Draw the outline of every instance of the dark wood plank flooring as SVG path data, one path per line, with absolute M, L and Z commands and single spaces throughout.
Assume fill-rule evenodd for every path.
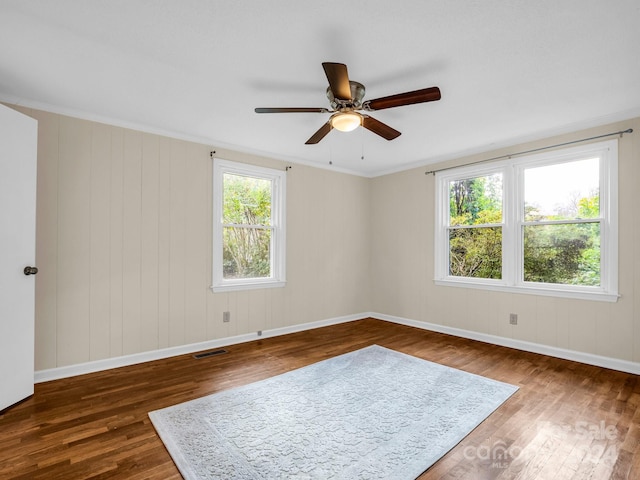
M 458 445 L 419 478 L 426 479 L 640 479 L 640 376 L 633 375 L 422 330 L 373 319 L 358 321 L 227 347 L 228 353 L 197 360 L 187 355 L 71 378 L 37 384 L 34 396 L 0 414 L 0 479 L 123 479 L 181 479 L 180 475 L 150 422 L 147 412 L 262 379 L 373 344 L 377 344 L 435 362 L 516 385 L 521 389 Z

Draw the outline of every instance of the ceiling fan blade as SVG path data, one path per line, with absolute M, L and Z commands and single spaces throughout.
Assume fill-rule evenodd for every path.
M 346 65 L 340 63 L 324 62 L 322 64 L 329 83 L 330 88 L 333 93 L 334 97 L 340 100 L 351 100 L 351 89 Z
M 367 129 L 371 131 L 388 140 L 392 140 L 396 138 L 402 134 L 398 131 L 374 118 L 367 115 L 362 115 L 363 117 L 362 126 Z
M 255 113 L 327 113 L 330 111 L 325 108 L 317 108 L 295 107 L 286 107 L 282 108 L 255 108 Z
M 367 101 L 363 105 L 363 109 L 373 111 L 407 105 L 427 102 L 440 100 L 441 96 L 441 93 L 438 87 L 430 87 L 424 89 L 398 94 Z
M 312 144 L 316 144 L 326 136 L 333 128 L 330 122 L 327 122 L 304 143 L 308 145 Z

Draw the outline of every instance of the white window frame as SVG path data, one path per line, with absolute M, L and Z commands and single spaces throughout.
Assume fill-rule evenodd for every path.
M 437 285 L 476 288 L 509 292 L 615 302 L 618 298 L 618 200 L 617 196 L 618 170 L 618 140 L 610 140 L 580 146 L 530 155 L 517 158 L 450 169 L 436 173 L 435 194 L 435 239 L 434 280 Z M 524 192 L 524 171 L 528 168 L 574 161 L 594 157 L 599 158 L 600 170 L 600 233 L 601 237 L 600 286 L 589 286 L 550 284 L 524 281 L 523 264 L 523 227 L 526 223 L 523 218 Z M 494 173 L 503 173 L 503 207 L 502 276 L 500 280 L 455 276 L 449 275 L 449 239 L 448 235 L 449 207 L 449 181 L 488 175 Z
M 214 293 L 241 290 L 284 287 L 286 283 L 286 244 L 285 240 L 286 226 L 286 175 L 283 171 L 215 158 L 213 165 L 213 234 L 212 283 L 211 288 Z M 223 179 L 225 174 L 232 174 L 269 180 L 272 184 L 271 197 L 271 243 L 270 254 L 271 276 L 267 277 L 232 279 L 225 279 L 223 275 Z

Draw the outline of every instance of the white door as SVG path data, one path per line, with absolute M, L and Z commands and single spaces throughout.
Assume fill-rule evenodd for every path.
M 37 133 L 37 121 L 0 104 L 0 411 L 33 394 L 34 376 L 34 319 L 35 279 L 24 267 L 35 267 L 35 220 Z

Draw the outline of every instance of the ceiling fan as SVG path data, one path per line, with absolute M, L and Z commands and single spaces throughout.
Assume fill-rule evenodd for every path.
M 325 108 L 288 107 L 282 108 L 255 108 L 255 113 L 333 113 L 328 121 L 304 143 L 309 144 L 316 144 L 321 140 L 334 128 L 343 131 L 351 131 L 361 126 L 388 140 L 392 140 L 400 136 L 400 132 L 372 117 L 359 111 L 374 111 L 401 106 L 440 100 L 441 94 L 438 87 L 431 87 L 384 97 L 372 100 L 363 101 L 365 93 L 365 88 L 363 84 L 349 79 L 346 65 L 341 63 L 324 62 L 322 64 L 329 83 L 326 93 L 330 103 L 331 109 Z

